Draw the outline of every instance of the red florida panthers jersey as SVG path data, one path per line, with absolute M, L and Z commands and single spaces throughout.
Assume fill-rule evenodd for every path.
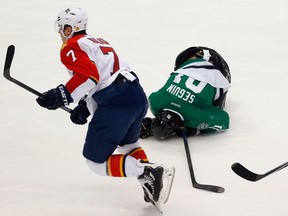
M 105 84 L 113 74 L 120 70 L 124 70 L 131 71 L 129 67 L 120 57 L 115 51 L 109 44 L 109 43 L 101 38 L 94 37 L 90 35 L 80 34 L 82 35 L 77 35 L 69 39 L 63 45 L 60 52 L 61 62 L 65 65 L 69 72 L 72 77 L 66 84 L 66 86 L 73 99 L 74 103 L 78 101 L 86 94 L 88 94 L 88 98 L 92 96 L 92 94 L 102 89 Z

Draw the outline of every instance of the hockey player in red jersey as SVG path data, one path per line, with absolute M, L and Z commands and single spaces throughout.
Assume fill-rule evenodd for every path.
M 138 140 L 140 133 L 141 123 L 146 114 L 148 106 L 146 96 L 140 84 L 137 76 L 112 47 L 108 42 L 101 38 L 86 34 L 88 18 L 86 14 L 81 8 L 71 7 L 60 12 L 55 23 L 63 43 L 60 53 L 61 62 L 65 65 L 71 77 L 65 85 L 62 84 L 44 93 L 45 99 L 41 98 L 37 98 L 37 102 L 41 106 L 51 110 L 74 103 L 79 104 L 70 112 L 70 118 L 73 123 L 78 124 L 86 124 L 88 116 L 91 116 L 83 150 L 83 155 L 86 159 L 88 167 L 97 174 L 102 176 L 125 177 L 137 177 L 143 188 L 145 201 L 150 202 L 158 206 L 162 203 L 166 203 L 169 195 L 173 180 L 174 174 L 174 168 L 165 168 L 161 165 L 150 163 L 145 152 L 140 146 Z

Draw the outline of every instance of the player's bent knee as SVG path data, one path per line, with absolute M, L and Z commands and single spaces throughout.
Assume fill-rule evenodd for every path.
M 97 174 L 102 176 L 106 176 L 107 175 L 106 172 L 106 162 L 102 163 L 97 163 L 92 161 L 88 159 L 86 159 L 86 163 L 91 171 Z

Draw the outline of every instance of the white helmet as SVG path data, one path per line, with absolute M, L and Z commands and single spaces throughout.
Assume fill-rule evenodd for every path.
M 72 37 L 73 34 L 77 32 L 82 31 L 87 29 L 87 25 L 88 17 L 84 11 L 83 10 L 83 9 L 76 7 L 70 7 L 64 10 L 59 13 L 56 21 L 55 22 L 55 27 L 59 27 L 57 29 L 57 31 L 63 35 L 64 28 L 67 24 L 68 25 L 72 27 L 72 32 L 68 37 L 68 38 Z

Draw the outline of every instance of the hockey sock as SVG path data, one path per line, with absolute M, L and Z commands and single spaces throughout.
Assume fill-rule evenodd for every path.
M 124 155 L 120 155 L 121 154 L 117 155 L 113 155 L 108 158 L 107 162 L 106 166 L 107 165 L 106 171 L 108 176 L 119 177 L 124 177 L 126 176 L 125 171 L 125 162 L 126 156 Z
M 130 152 L 127 154 L 134 158 L 138 160 L 139 160 L 140 158 L 141 162 L 145 162 L 148 163 L 149 161 L 145 152 L 141 147 L 137 148 L 134 149 Z
M 138 164 L 138 162 L 134 157 L 127 155 L 113 155 L 111 156 L 110 156 L 107 162 L 107 174 L 108 176 L 119 177 L 125 177 L 138 176 L 143 173 L 144 169 L 144 167 L 140 167 L 136 164 Z
M 145 152 L 141 147 L 138 141 L 137 142 L 130 144 L 129 144 L 122 146 L 118 146 L 117 150 L 118 150 L 119 153 L 125 155 L 129 155 L 133 157 L 138 160 L 141 160 L 141 162 L 149 162 L 149 161 Z

